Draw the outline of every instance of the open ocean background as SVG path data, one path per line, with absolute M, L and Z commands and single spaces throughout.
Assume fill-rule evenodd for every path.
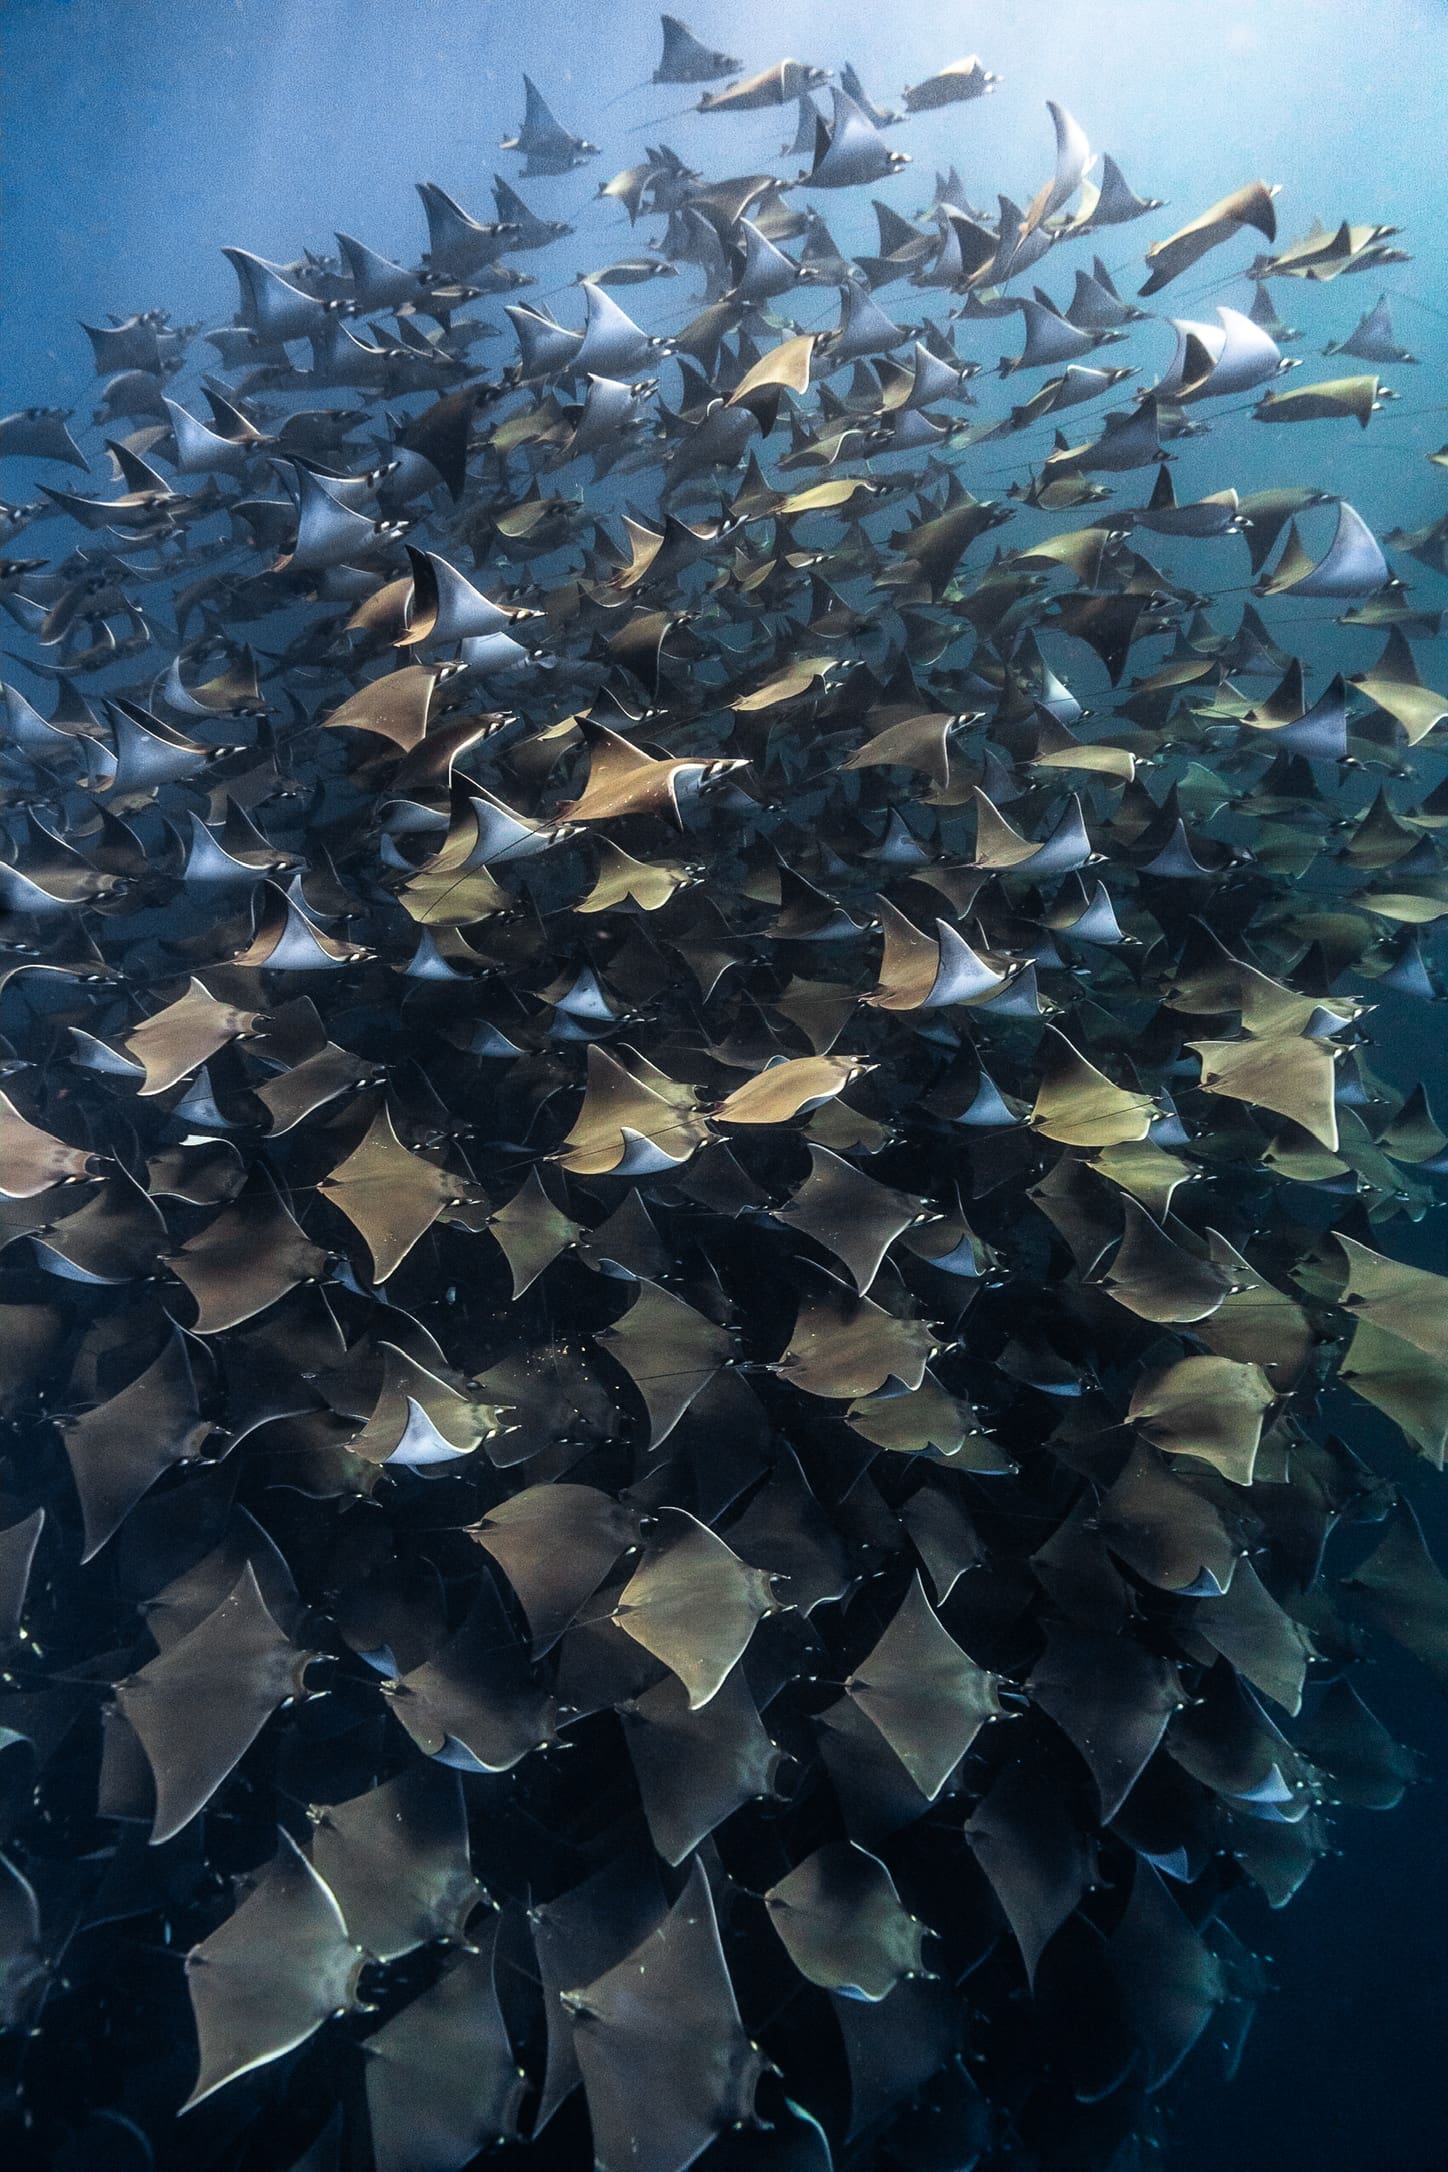
M 433 178 L 479 217 L 490 217 L 492 173 L 517 174 L 496 147 L 522 117 L 521 71 L 532 74 L 564 123 L 599 142 L 602 155 L 578 173 L 519 184 L 536 211 L 573 220 L 583 239 L 528 262 L 543 296 L 576 265 L 639 252 L 655 226 L 592 202 L 596 185 L 661 139 L 714 174 L 774 167 L 794 111 L 659 120 L 698 93 L 651 89 L 603 107 L 649 74 L 658 54 L 657 9 L 633 0 L 10 0 L 0 8 L 0 410 L 59 401 L 87 421 L 97 388 L 79 321 L 160 305 L 179 321 L 228 322 L 236 300 L 223 243 L 283 261 L 347 228 L 385 254 L 415 261 L 426 233 L 412 183 Z M 1351 498 L 1376 530 L 1437 519 L 1448 500 L 1448 476 L 1422 458 L 1448 436 L 1443 366 L 1448 350 L 1448 9 L 1442 0 L 1029 0 L 969 7 L 933 0 L 696 0 L 689 25 L 755 69 L 787 55 L 837 69 L 852 60 L 877 103 L 971 50 L 1004 79 L 993 98 L 919 117 L 891 135 L 915 163 L 880 192 L 907 214 L 929 201 L 934 167 L 956 165 L 973 200 L 1026 199 L 1051 163 L 1047 97 L 1063 102 L 1139 191 L 1166 199 L 1167 211 L 1103 237 L 1108 265 L 1135 274 L 1143 247 L 1251 177 L 1278 182 L 1281 238 L 1345 217 L 1398 224 L 1412 263 L 1319 289 L 1278 281 L 1273 298 L 1306 336 L 1288 352 L 1310 360 L 1388 288 L 1398 334 L 1423 364 L 1385 372 L 1402 400 L 1369 430 L 1253 432 L 1241 473 L 1231 465 L 1246 424 L 1181 446 L 1177 492 L 1321 481 Z M 1199 2048 L 1176 2094 L 1168 2172 L 1438 2172 L 1448 2167 L 1448 1898 L 1445 1709 L 1406 1659 L 1373 1667 L 1363 1684 L 1381 1717 L 1422 1752 L 1425 1778 L 1395 1815 L 1342 1815 L 1337 1848 L 1280 1914 L 1244 1896 L 1231 1921 L 1272 1962 L 1274 1979 L 1231 2089 Z M 1404 1084 L 1425 1071 L 1448 1106 L 1440 1010 L 1379 1011 L 1376 1066 Z M 1251 299 L 1245 282 L 1197 293 L 1244 242 L 1169 293 L 1165 307 L 1192 316 Z M 846 251 L 875 246 L 867 188 L 821 203 Z M 1414 1493 L 1439 1559 L 1448 1559 L 1448 1481 L 1422 1472 Z M 619 297 L 647 325 L 677 316 L 688 274 Z M 1444 1268 L 1441 1216 L 1395 1227 L 1392 1248 Z M 1373 650 L 1329 626 L 1312 639 L 1315 664 L 1361 669 Z M 965 330 L 960 349 L 990 363 L 1017 334 L 1013 321 Z M 1411 580 L 1424 604 L 1448 604 L 1445 585 L 1413 566 Z M 502 339 L 481 352 L 490 372 L 512 352 Z M 807 322 L 832 316 L 833 293 L 804 309 Z M 1448 667 L 1418 650 L 1429 684 Z

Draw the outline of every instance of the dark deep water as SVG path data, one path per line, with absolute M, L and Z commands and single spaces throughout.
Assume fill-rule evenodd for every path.
M 161 306 L 176 319 L 226 323 L 236 300 L 225 243 L 283 262 L 347 229 L 387 255 L 413 262 L 424 234 L 412 183 L 431 177 L 483 218 L 493 173 L 518 174 L 496 143 L 518 121 L 524 69 L 602 154 L 576 173 L 518 183 L 535 209 L 579 228 L 561 250 L 524 260 L 565 322 L 573 271 L 643 249 L 646 230 L 591 202 L 596 185 L 661 137 L 713 172 L 796 168 L 776 155 L 793 110 L 637 126 L 690 101 L 695 92 L 653 88 L 603 109 L 654 65 L 658 15 L 638 0 L 591 8 L 478 0 L 197 0 L 180 11 L 154 0 L 8 0 L 0 12 L 1 218 L 0 408 L 64 402 L 85 422 L 96 391 L 79 320 Z M 992 99 L 918 116 L 890 137 L 908 145 L 914 164 L 880 192 L 907 213 L 929 202 L 934 169 L 954 164 L 977 204 L 1007 187 L 1024 202 L 1049 163 L 1045 98 L 1059 99 L 1165 210 L 1100 242 L 1108 265 L 1136 272 L 1143 247 L 1252 174 L 1280 183 L 1281 238 L 1345 218 L 1393 224 L 1412 261 L 1320 289 L 1281 282 L 1272 295 L 1306 334 L 1289 352 L 1311 363 L 1385 290 L 1420 368 L 1383 369 L 1402 399 L 1367 430 L 1256 431 L 1240 475 L 1211 440 L 1181 448 L 1177 496 L 1314 479 L 1352 500 L 1378 534 L 1439 519 L 1446 477 L 1423 457 L 1448 437 L 1442 375 L 1448 331 L 1448 165 L 1442 154 L 1448 15 L 1441 0 L 1045 0 L 1027 7 L 748 0 L 728 10 L 699 3 L 689 22 L 757 67 L 786 52 L 838 69 L 848 59 L 880 102 L 969 48 L 1003 79 Z M 1422 1757 L 1422 1777 L 1395 1812 L 1335 1814 L 1330 1853 L 1284 1910 L 1242 1895 L 1230 1920 L 1271 1972 L 1235 2081 L 1224 2086 L 1206 2035 L 1166 2099 L 1168 2172 L 1446 2172 L 1443 2035 L 1448 2008 L 1448 1892 L 1442 1847 L 1448 1762 L 1442 1699 L 1407 1655 L 1381 1644 L 1361 1680 L 1378 1716 Z M 1422 1077 L 1448 1105 L 1441 1009 L 1389 1000 L 1371 1023 L 1373 1064 L 1403 1091 Z M 1251 297 L 1245 281 L 1214 288 L 1210 260 L 1154 306 L 1193 317 Z M 1411 1494 L 1439 1561 L 1448 1561 L 1448 1481 L 1418 1464 Z M 1441 1208 L 1414 1226 L 1399 1220 L 1382 1248 L 1445 1273 Z M 842 191 L 823 207 L 846 251 L 874 247 L 869 188 Z M 678 320 L 688 273 L 616 297 L 649 330 Z M 1311 636 L 1317 673 L 1364 669 L 1370 652 L 1321 615 Z M 1448 604 L 1444 580 L 1400 560 L 1425 608 Z M 980 326 L 977 351 L 993 363 L 1016 333 L 1013 320 Z M 1444 642 L 1415 643 L 1425 682 L 1444 684 Z M 1372 1450 L 1387 1435 L 1365 1408 L 1339 1395 Z M 0 494 L 31 495 L 37 470 L 0 471 Z M 1014 447 L 977 456 L 1000 488 Z M 502 338 L 479 351 L 491 372 L 513 351 Z M 1164 543 L 1158 557 L 1180 577 L 1193 562 Z M 603 487 L 613 512 L 630 498 L 628 478 Z M 1101 410 L 1062 423 L 1075 444 Z M 824 325 L 833 311 L 805 302 L 803 321 Z M 1130 503 L 1138 476 L 1111 479 Z

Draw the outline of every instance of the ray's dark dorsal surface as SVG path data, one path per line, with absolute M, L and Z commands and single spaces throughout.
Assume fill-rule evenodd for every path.
M 51 403 L 0 419 L 4 724 L 0 776 L 0 2112 L 16 2172 L 457 2172 L 485 2158 L 546 2172 L 1146 2172 L 1169 2133 L 1178 2072 L 1230 2081 L 1269 1978 L 1256 1903 L 1289 1903 L 1353 1810 L 1394 1811 L 1419 1765 L 1375 1708 L 1374 1661 L 1393 1652 L 1448 1689 L 1448 1580 L 1435 1557 L 1448 1429 L 1448 1279 L 1431 1243 L 1448 1131 L 1401 1061 L 1445 1000 L 1445 517 L 1388 522 L 1350 499 L 1416 360 L 1380 281 L 1413 243 L 1353 192 L 1303 218 L 1286 139 L 1168 207 L 1058 98 L 1021 114 L 1014 198 L 979 172 L 971 116 L 1009 89 L 983 56 L 947 57 L 910 86 L 665 16 L 654 67 L 625 97 L 689 101 L 630 136 L 578 73 L 511 86 L 472 195 L 417 179 L 415 247 L 396 256 L 346 226 L 283 262 L 264 232 L 226 243 L 232 322 L 175 323 L 158 295 L 85 325 Z M 1280 312 L 1326 327 L 1310 354 Z

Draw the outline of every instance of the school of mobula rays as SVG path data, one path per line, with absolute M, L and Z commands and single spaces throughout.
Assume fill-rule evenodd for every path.
M 1159 212 L 1054 104 L 1055 166 L 1026 208 L 973 209 L 953 169 L 914 219 L 879 202 L 879 253 L 848 258 L 801 192 L 885 184 L 907 161 L 858 79 L 791 60 L 699 95 L 700 114 L 798 105 L 797 174 L 707 179 L 661 145 L 597 191 L 654 243 L 578 280 L 573 309 L 512 300 L 519 257 L 569 238 L 500 179 L 487 222 L 425 182 L 428 252 L 404 266 L 355 239 L 286 265 L 231 247 L 241 303 L 187 405 L 177 395 L 198 332 L 152 310 L 88 330 L 104 385 L 93 459 L 53 407 L 0 421 L 0 455 L 88 473 L 3 510 L 9 551 L 61 524 L 65 553 L 2 562 L 16 684 L 5 687 L 0 1510 L 0 2042 L 16 2165 L 454 2172 L 497 2144 L 540 2166 L 643 2172 L 1136 2166 L 1187 2051 L 1234 2064 L 1264 1972 L 1231 1924 L 1238 1889 L 1286 1902 L 1322 1852 L 1333 1806 L 1392 1807 L 1415 1770 L 1358 1689 L 1389 1637 L 1448 1683 L 1448 1595 L 1402 1483 L 1448 1443 L 1446 1283 L 1405 1259 L 1448 1158 L 1428 1101 L 1371 1068 L 1371 1025 L 1437 1001 L 1447 705 L 1414 660 L 1441 622 L 1384 555 L 1448 574 L 1448 522 L 1384 536 L 1321 482 L 1178 499 L 1169 449 L 1251 409 L 1228 440 L 1249 465 L 1257 424 L 1306 424 L 1307 474 L 1388 396 L 1376 369 L 1406 363 L 1385 301 L 1290 376 L 1278 296 L 1403 260 L 1390 227 L 1348 220 L 1279 247 L 1273 187 L 1252 180 L 1148 246 L 1132 300 L 1099 256 L 1103 235 Z M 1214 249 L 1246 242 L 1256 302 L 1198 322 L 1145 307 Z M 594 158 L 531 86 L 511 151 L 544 176 Z M 741 67 L 669 17 L 655 84 L 717 85 Z M 614 294 L 683 273 L 703 280 L 667 337 L 642 330 Z M 909 115 L 973 101 L 996 80 L 971 58 L 902 93 Z M 1024 324 L 993 401 L 963 348 L 996 318 Z M 1317 685 L 1295 629 L 1335 623 L 1363 666 Z M 1077 443 L 1025 434 L 1115 396 Z M 1074 294 L 1035 286 L 1075 244 Z M 1007 497 L 967 488 L 1017 454 Z

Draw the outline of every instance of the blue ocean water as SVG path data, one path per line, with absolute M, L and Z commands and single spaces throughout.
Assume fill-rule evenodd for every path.
M 694 94 L 632 89 L 655 63 L 658 15 L 639 0 L 582 6 L 546 0 L 234 0 L 10 0 L 0 15 L 4 303 L 0 323 L 0 410 L 55 400 L 87 412 L 96 390 L 80 321 L 160 305 L 179 320 L 228 321 L 236 298 L 223 243 L 283 262 L 346 228 L 385 254 L 412 261 L 426 238 L 413 182 L 432 178 L 483 217 L 493 172 L 515 173 L 497 147 L 521 117 L 523 70 L 534 76 L 565 123 L 600 143 L 602 157 L 578 173 L 519 184 L 537 212 L 573 220 L 603 263 L 640 245 L 619 211 L 592 203 L 597 182 L 661 139 L 714 172 L 776 167 L 789 112 L 710 118 L 677 112 Z M 970 49 L 1003 79 L 992 98 L 917 118 L 902 132 L 914 164 L 880 192 L 907 214 L 930 200 L 933 168 L 954 165 L 977 199 L 1004 187 L 1024 202 L 1050 162 L 1046 98 L 1062 100 L 1140 190 L 1166 200 L 1155 234 L 1252 177 L 1279 183 L 1282 233 L 1349 218 L 1397 225 L 1412 261 L 1340 287 L 1273 289 L 1312 354 L 1385 289 L 1421 367 L 1386 371 L 1401 401 L 1367 433 L 1333 438 L 1333 482 L 1379 531 L 1439 517 L 1445 477 L 1422 457 L 1448 435 L 1442 367 L 1448 348 L 1448 171 L 1441 118 L 1448 85 L 1448 9 L 1435 0 L 1043 0 L 963 7 L 926 0 L 754 0 L 727 7 L 700 3 L 691 27 L 756 67 L 786 53 L 836 69 L 848 59 L 880 102 Z M 1339 1848 L 1280 1915 L 1247 1903 L 1245 1936 L 1272 1958 L 1274 1978 L 1232 2089 L 1189 2070 L 1173 2118 L 1173 2172 L 1434 2172 L 1448 2161 L 1441 2069 L 1448 1974 L 1448 1894 L 1442 1867 L 1444 1712 L 1405 1662 L 1373 1670 L 1376 1709 L 1424 1754 L 1424 1779 L 1393 1816 L 1342 1815 Z M 1297 432 L 1262 432 L 1249 478 L 1232 475 L 1212 438 L 1182 448 L 1178 493 L 1317 479 Z M 1387 1076 L 1446 1075 L 1433 1027 L 1394 1020 L 1373 1054 Z M 873 245 L 867 190 L 828 204 L 833 231 L 848 251 Z M 1180 288 L 1188 315 L 1246 296 L 1208 265 Z M 668 282 L 622 297 L 647 326 L 678 310 Z M 1125 229 L 1106 261 L 1137 267 L 1142 229 Z M 1448 1516 L 1429 1494 L 1424 1519 L 1441 1546 Z M 1442 1246 L 1433 1222 L 1412 1240 L 1425 1262 Z M 991 361 L 1008 336 L 986 325 L 977 351 Z

